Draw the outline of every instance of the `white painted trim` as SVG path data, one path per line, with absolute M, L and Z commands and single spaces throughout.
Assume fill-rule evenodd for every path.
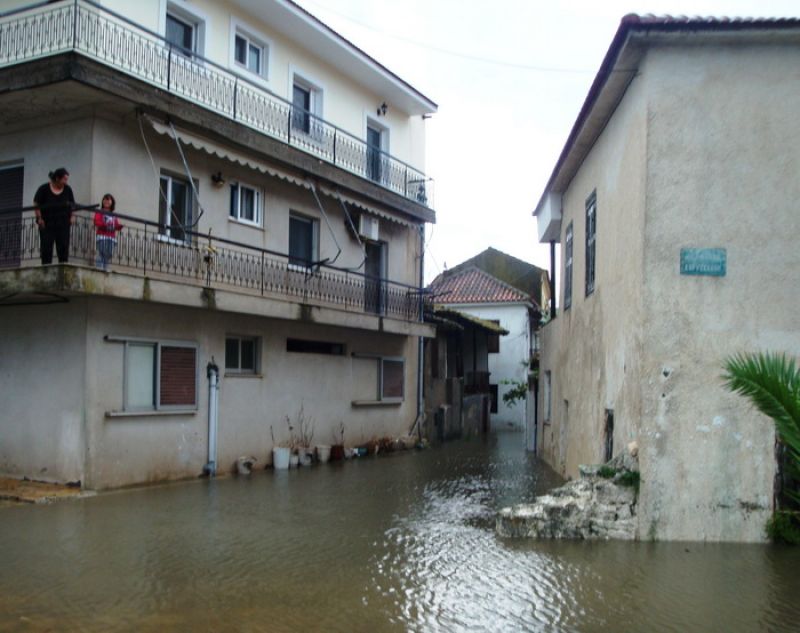
M 235 218 L 230 215 L 230 207 L 228 210 L 228 219 L 234 222 L 259 229 L 263 228 L 264 220 L 264 189 L 246 181 L 238 180 L 234 180 L 227 183 L 228 197 L 230 201 L 230 187 L 235 184 L 239 189 L 240 204 L 241 202 L 241 187 L 243 186 L 256 192 L 256 213 L 257 221 L 253 222 L 239 217 Z
M 366 143 L 367 139 L 367 128 L 372 127 L 381 130 L 381 150 L 386 153 L 390 153 L 391 125 L 383 120 L 384 119 L 377 118 L 376 114 L 370 114 L 369 110 L 364 110 L 363 123 L 363 138 Z
M 434 113 L 437 109 L 437 105 L 400 78 L 389 71 L 378 62 L 346 40 L 330 27 L 312 17 L 301 9 L 284 0 L 279 0 L 280 4 L 290 11 L 298 19 L 316 31 L 321 38 L 333 41 L 338 46 L 366 64 L 369 68 L 426 109 Z
M 231 14 L 230 21 L 229 44 L 229 67 L 236 72 L 244 73 L 247 78 L 268 86 L 272 75 L 272 62 L 274 46 L 273 40 L 261 31 Z M 235 38 L 237 33 L 240 33 L 262 47 L 265 55 L 262 64 L 262 72 L 258 74 L 254 73 L 247 68 L 240 65 L 235 58 Z
M 160 0 L 161 15 L 159 19 L 160 25 L 160 33 L 166 37 L 166 19 L 167 13 L 173 13 L 178 17 L 184 20 L 194 23 L 196 28 L 195 37 L 195 53 L 203 57 L 206 57 L 205 53 L 206 49 L 206 35 L 208 26 L 210 22 L 208 15 L 193 5 L 189 5 L 185 0 Z
M 293 86 L 296 83 L 309 90 L 312 94 L 310 111 L 315 117 L 324 118 L 324 108 L 325 94 L 327 90 L 324 82 L 320 81 L 317 77 L 290 63 L 288 76 L 287 99 L 290 103 L 293 103 Z

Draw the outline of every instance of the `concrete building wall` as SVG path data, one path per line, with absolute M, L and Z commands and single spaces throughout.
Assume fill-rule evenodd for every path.
M 183 151 L 196 184 L 200 202 L 204 211 L 195 230 L 205 233 L 210 229 L 213 235 L 281 253 L 289 253 L 289 219 L 291 211 L 317 220 L 319 240 L 318 252 L 320 259 L 336 257 L 339 246 L 343 251 L 335 263 L 363 273 L 363 250 L 347 227 L 345 215 L 340 202 L 336 199 L 320 194 L 320 200 L 330 222 L 329 226 L 310 189 L 280 179 L 184 145 Z M 157 134 L 151 129 L 144 130 L 153 158 L 151 162 L 136 122 L 127 116 L 120 120 L 97 118 L 94 128 L 91 199 L 98 201 L 107 190 L 114 193 L 121 212 L 158 222 L 159 182 L 156 174 L 162 171 L 185 178 L 186 171 L 174 140 Z M 418 283 L 417 261 L 418 235 L 416 228 L 379 217 L 379 239 L 387 244 L 387 277 L 413 286 Z M 255 188 L 263 195 L 261 226 L 238 222 L 230 217 L 230 185 L 239 182 Z M 211 174 L 222 173 L 226 183 L 219 189 L 212 184 Z
M 500 337 L 500 352 L 488 354 L 488 368 L 491 384 L 498 384 L 498 412 L 490 414 L 492 428 L 512 428 L 522 431 L 526 426 L 526 401 L 518 401 L 511 407 L 502 401 L 502 396 L 514 387 L 508 384 L 503 381 L 527 382 L 528 369 L 527 364 L 530 353 L 530 326 L 527 306 L 521 305 L 512 305 L 496 304 L 476 305 L 453 305 L 449 307 L 486 320 L 499 320 L 501 326 L 508 331 L 508 335 Z
M 271 426 L 277 442 L 288 440 L 287 415 L 294 426 L 302 404 L 306 418 L 314 421 L 314 444 L 332 444 L 342 422 L 347 446 L 386 436 L 397 437 L 408 432 L 416 416 L 416 342 L 415 338 L 255 317 L 136 302 L 95 299 L 90 302 L 86 339 L 87 359 L 87 419 L 89 454 L 87 486 L 101 488 L 199 475 L 207 459 L 208 435 L 208 384 L 205 367 L 213 358 L 221 369 L 218 454 L 217 461 L 220 472 L 230 472 L 239 456 L 253 454 L 263 465 L 271 460 Z M 173 414 L 115 415 L 109 418 L 108 413 L 121 411 L 123 400 L 123 344 L 107 337 L 181 341 L 198 345 L 198 406 L 196 412 Z M 353 406 L 353 400 L 378 400 L 378 359 L 379 355 L 405 358 L 405 396 L 401 404 Z M 255 375 L 238 375 L 225 371 L 225 335 L 254 336 L 260 340 L 260 371 Z M 344 343 L 346 355 L 340 356 L 287 352 L 286 341 L 288 337 Z
M 49 172 L 61 167 L 66 167 L 70 172 L 69 183 L 77 200 L 88 200 L 92 189 L 92 151 L 93 119 L 84 117 L 80 117 L 50 125 L 40 122 L 35 129 L 0 133 L 0 166 L 19 163 L 24 165 L 23 203 L 27 206 L 33 204 L 33 198 L 38 187 L 47 182 Z
M 647 100 L 642 80 L 637 77 L 562 198 L 561 261 L 558 273 L 558 316 L 543 327 L 540 369 L 539 453 L 563 477 L 577 477 L 579 464 L 601 462 L 604 455 L 606 410 L 614 410 L 614 454 L 636 437 L 641 417 L 641 371 L 643 231 L 647 157 Z M 596 271 L 594 292 L 586 296 L 586 201 L 594 191 L 597 200 Z M 570 223 L 573 229 L 572 305 L 564 309 L 564 236 Z
M 87 305 L 85 301 L 75 301 L 68 303 L 57 302 L 48 305 L 4 306 L 0 309 L 0 421 L 0 473 L 57 482 L 85 481 L 84 457 L 86 444 L 86 410 L 84 382 L 86 377 L 85 350 L 87 319 Z
M 800 101 L 800 79 L 796 73 L 800 52 L 796 47 L 746 46 L 729 47 L 654 48 L 649 54 L 645 71 L 651 96 L 644 286 L 647 328 L 644 332 L 643 403 L 641 438 L 643 479 L 641 536 L 667 539 L 760 540 L 771 509 L 775 463 L 773 425 L 738 396 L 727 393 L 720 378 L 725 357 L 741 351 L 774 350 L 800 357 L 800 319 L 797 315 L 797 276 L 800 271 L 800 252 L 797 247 L 800 221 L 795 204 L 800 194 L 800 126 L 796 120 Z M 727 271 L 725 277 L 694 277 L 679 274 L 680 248 L 727 248 Z
M 206 22 L 202 52 L 203 56 L 250 79 L 281 98 L 291 102 L 293 78 L 295 74 L 321 90 L 321 106 L 313 112 L 361 140 L 366 140 L 366 125 L 369 118 L 388 131 L 388 144 L 384 149 L 394 156 L 424 171 L 425 125 L 421 117 L 411 117 L 391 102 L 385 116 L 377 117 L 376 108 L 387 99 L 383 96 L 365 88 L 328 61 L 317 57 L 304 48 L 303 44 L 287 38 L 263 20 L 247 13 L 234 2 L 214 0 L 202 0 L 187 2 L 180 0 L 171 4 L 195 14 Z M 249 31 L 254 38 L 260 38 L 268 47 L 268 70 L 261 78 L 236 65 L 233 56 L 233 34 L 237 24 Z M 102 0 L 105 6 L 156 32 L 163 34 L 168 0 L 145 0 L 133 3 L 122 0 Z
M 640 64 L 639 72 L 563 196 L 561 281 L 564 277 L 564 233 L 572 221 L 575 239 L 572 308 L 563 308 L 563 282 L 559 282 L 559 315 L 543 329 L 540 389 L 541 455 L 565 475 L 576 476 L 578 464 L 602 460 L 604 409 L 615 410 L 614 452 L 634 438 L 640 446 L 639 539 L 757 541 L 764 539 L 764 524 L 771 511 L 775 467 L 773 426 L 742 399 L 725 391 L 720 377 L 725 358 L 739 351 L 776 350 L 800 356 L 800 330 L 796 314 L 796 278 L 800 263 L 795 239 L 800 225 L 794 207 L 799 191 L 795 176 L 800 165 L 796 116 L 800 92 L 794 72 L 800 54 L 796 49 L 766 45 L 652 47 Z M 726 248 L 727 269 L 724 277 L 680 275 L 681 248 Z M 597 276 L 595 292 L 585 298 L 585 198 L 597 188 Z M 550 381 L 550 421 L 545 419 Z

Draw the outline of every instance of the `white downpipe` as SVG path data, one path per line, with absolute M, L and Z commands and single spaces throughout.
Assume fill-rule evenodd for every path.
M 208 408 L 208 461 L 204 469 L 206 474 L 211 477 L 216 475 L 217 436 L 218 426 L 218 413 L 219 369 L 212 356 L 212 360 L 207 366 L 207 373 L 209 381 Z

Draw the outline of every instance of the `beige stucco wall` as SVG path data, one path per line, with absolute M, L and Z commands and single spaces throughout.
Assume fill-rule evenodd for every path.
M 230 471 L 239 456 L 252 454 L 267 464 L 272 446 L 270 425 L 278 441 L 287 438 L 285 415 L 294 419 L 301 405 L 315 423 L 315 443 L 332 444 L 340 423 L 345 423 L 346 443 L 351 445 L 373 437 L 400 436 L 409 429 L 416 415 L 416 346 L 413 338 L 220 313 L 209 313 L 178 308 L 99 300 L 91 303 L 87 336 L 88 418 L 93 456 L 87 480 L 92 487 L 111 487 L 135 482 L 200 474 L 207 459 L 207 385 L 204 369 L 212 357 L 224 368 L 226 334 L 257 336 L 261 339 L 261 371 L 258 377 L 223 375 L 220 390 L 219 441 L 218 464 L 221 472 Z M 122 345 L 104 341 L 106 335 L 191 341 L 197 343 L 200 372 L 198 412 L 193 415 L 106 418 L 106 411 L 120 410 L 122 399 Z M 406 397 L 401 405 L 388 407 L 352 407 L 352 400 L 377 397 L 377 360 L 352 357 L 353 353 L 404 356 Z M 286 337 L 326 340 L 345 343 L 347 356 L 287 353 Z M 189 332 L 185 324 L 191 320 L 192 328 Z
M 58 482 L 85 481 L 84 450 L 86 445 L 85 424 L 85 349 L 87 304 L 84 300 L 68 303 L 20 307 L 3 306 L 0 311 L 0 473 Z
M 639 538 L 664 540 L 759 541 L 772 507 L 774 464 L 774 432 L 770 421 L 755 413 L 744 400 L 725 391 L 720 377 L 725 357 L 740 351 L 777 350 L 800 356 L 800 322 L 797 317 L 796 282 L 800 261 L 795 242 L 800 226 L 794 206 L 800 189 L 796 177 L 800 163 L 796 118 L 800 97 L 796 68 L 800 51 L 778 46 L 652 47 L 641 64 L 639 73 L 564 196 L 562 235 L 573 219 L 575 238 L 573 307 L 543 328 L 541 411 L 545 409 L 544 371 L 553 371 L 552 424 L 545 425 L 540 449 L 546 460 L 572 477 L 580 463 L 597 462 L 601 455 L 603 408 L 615 409 L 615 453 L 632 438 L 639 442 L 641 475 Z M 680 248 L 727 248 L 727 275 L 719 278 L 680 275 Z M 584 200 L 596 185 L 598 202 L 596 291 L 584 299 Z M 565 427 L 563 400 L 569 400 L 569 420 Z
M 601 462 L 604 450 L 606 408 L 613 410 L 615 417 L 614 452 L 636 437 L 641 413 L 639 386 L 642 320 L 641 316 L 643 224 L 647 138 L 646 102 L 642 82 L 637 78 L 630 87 L 615 115 L 594 146 L 563 198 L 562 245 L 567 227 L 573 223 L 572 306 L 564 311 L 563 279 L 564 275 L 563 246 L 561 265 L 557 275 L 559 316 L 542 328 L 541 337 L 538 443 L 539 454 L 563 476 L 577 477 L 579 464 Z M 596 189 L 597 223 L 595 290 L 587 298 L 585 291 L 585 201 Z M 547 420 L 544 380 L 547 370 L 552 376 L 551 415 Z
M 645 237 L 645 307 L 643 409 L 641 437 L 643 477 L 650 482 L 643 488 L 641 535 L 667 539 L 760 540 L 772 503 L 774 464 L 774 434 L 772 424 L 722 387 L 721 366 L 726 356 L 741 351 L 774 350 L 800 356 L 800 324 L 797 295 L 800 254 L 797 247 L 800 223 L 795 204 L 800 194 L 800 127 L 796 121 L 800 105 L 799 50 L 795 47 L 744 46 L 734 47 L 657 48 L 649 54 L 647 69 L 651 98 L 647 219 Z M 679 255 L 681 247 L 718 247 L 727 249 L 727 275 L 721 278 L 679 276 Z

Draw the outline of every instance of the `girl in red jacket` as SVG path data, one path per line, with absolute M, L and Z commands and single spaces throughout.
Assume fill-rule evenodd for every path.
M 103 196 L 101 206 L 101 210 L 95 213 L 94 219 L 94 223 L 96 227 L 96 267 L 109 272 L 109 265 L 113 255 L 114 246 L 116 243 L 116 233 L 123 228 L 118 218 L 113 215 L 115 208 L 115 199 L 112 194 L 108 193 Z

